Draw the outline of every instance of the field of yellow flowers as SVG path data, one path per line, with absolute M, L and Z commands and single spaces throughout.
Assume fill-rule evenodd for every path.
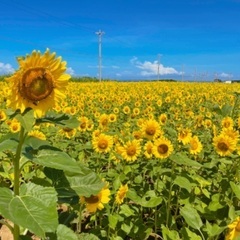
M 81 239 L 95 240 L 100 239 L 118 240 L 129 239 L 135 240 L 154 239 L 175 240 L 180 239 L 205 240 L 237 239 L 240 235 L 240 144 L 239 140 L 240 120 L 240 93 L 238 84 L 166 82 L 95 82 L 90 83 L 72 82 L 66 83 L 69 77 L 64 72 L 65 64 L 46 51 L 44 58 L 33 52 L 31 57 L 20 60 L 20 70 L 10 77 L 0 83 L 0 223 L 8 226 L 15 239 L 30 239 L 34 235 L 44 239 L 74 240 Z M 44 65 L 48 60 L 52 69 L 45 71 Z M 60 91 L 64 85 L 64 92 Z M 37 61 L 38 67 L 34 65 Z

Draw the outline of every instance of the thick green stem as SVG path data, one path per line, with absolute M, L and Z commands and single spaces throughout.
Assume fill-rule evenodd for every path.
M 19 195 L 20 179 L 20 170 L 19 168 L 20 164 L 20 160 L 22 148 L 22 146 L 24 142 L 24 128 L 22 127 L 20 131 L 18 147 L 17 148 L 15 158 L 13 159 L 14 171 L 14 196 L 15 196 Z M 18 240 L 19 239 L 20 231 L 19 225 L 15 224 L 14 225 L 14 230 L 13 235 L 14 233 L 14 240 Z
M 172 192 L 173 182 L 173 178 L 174 168 L 175 166 L 172 162 L 171 176 L 170 185 L 168 198 L 167 205 L 167 209 L 166 224 L 168 228 L 169 226 L 169 221 L 171 210 L 171 204 Z

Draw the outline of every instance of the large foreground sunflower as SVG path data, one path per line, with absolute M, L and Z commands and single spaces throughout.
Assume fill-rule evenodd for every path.
M 15 110 L 19 109 L 22 114 L 26 108 L 33 108 L 35 117 L 41 117 L 45 114 L 48 109 L 53 108 L 56 102 L 65 97 L 64 93 L 63 93 L 71 76 L 65 73 L 66 67 L 66 62 L 61 61 L 61 57 L 55 58 L 56 53 L 50 53 L 48 48 L 43 55 L 38 51 L 33 51 L 31 55 L 27 55 L 26 58 L 18 58 L 19 68 L 12 76 L 8 78 L 10 84 L 11 92 L 7 102 L 7 106 Z
M 237 217 L 232 223 L 228 225 L 228 232 L 225 238 L 225 240 L 236 240 L 240 238 L 240 217 Z

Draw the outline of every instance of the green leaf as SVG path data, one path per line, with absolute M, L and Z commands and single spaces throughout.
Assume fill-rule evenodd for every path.
M 42 146 L 50 146 L 50 143 L 48 141 L 44 140 L 42 140 L 38 138 L 31 136 L 27 136 L 24 142 L 24 145 L 29 146 L 36 150 L 40 148 Z
M 177 153 L 170 156 L 170 158 L 171 160 L 180 165 L 184 165 L 186 166 L 199 168 L 203 166 L 202 165 L 196 161 L 192 160 L 189 158 L 188 157 L 185 153 Z
M 78 240 L 78 238 L 76 234 L 69 228 L 67 226 L 60 224 L 59 224 L 57 228 L 57 239 L 60 240 Z
M 1 138 L 0 147 L 0 151 L 2 152 L 7 150 L 16 151 L 16 149 L 18 145 L 18 140 L 14 138 L 9 138 L 4 140 L 2 139 Z
M 28 109 L 22 114 L 18 114 L 14 117 L 21 123 L 21 126 L 28 132 L 30 132 L 32 129 L 32 127 L 35 121 L 34 114 L 33 110 L 32 109 Z
M 93 234 L 89 233 L 81 233 L 78 238 L 80 240 L 100 240 L 98 237 Z
M 9 209 L 9 204 L 13 198 L 13 193 L 10 189 L 2 187 L 0 189 L 0 214 L 6 218 L 7 219 L 11 219 L 11 215 Z
M 180 240 L 180 239 L 179 235 L 177 231 L 168 229 L 168 228 L 163 225 L 161 225 L 163 237 L 164 240 Z
M 65 114 L 58 114 L 54 112 L 51 111 L 50 110 L 44 118 L 37 119 L 36 123 L 51 123 L 62 126 L 62 127 L 75 128 L 79 126 L 79 121 L 74 117 L 64 113 Z
M 207 220 L 206 225 L 206 230 L 208 234 L 209 237 L 213 237 L 218 235 L 222 232 L 224 231 L 225 227 L 220 227 L 216 224 L 211 225 Z
M 73 189 L 79 196 L 83 196 L 88 197 L 91 195 L 95 195 L 98 194 L 101 189 L 104 185 L 104 184 L 100 178 L 93 172 L 90 172 L 86 174 L 87 175 L 82 174 L 70 176 L 67 174 L 66 173 L 66 177 L 70 185 L 71 189 Z
M 201 228 L 203 224 L 201 219 L 198 213 L 191 205 L 187 204 L 185 206 L 180 209 L 180 213 L 183 217 L 189 226 L 193 227 L 195 229 L 199 229 Z
M 122 214 L 126 216 L 127 217 L 134 216 L 135 212 L 128 206 L 130 205 L 124 204 L 120 206 L 120 210 L 121 208 L 120 213 L 121 214 Z
M 190 192 L 192 188 L 192 184 L 190 182 L 186 177 L 179 176 L 178 175 L 174 181 L 174 183 L 180 187 L 185 189 L 189 192 Z
M 155 207 L 162 203 L 162 197 L 157 197 L 154 192 L 155 191 L 150 191 L 146 192 L 144 196 L 141 197 L 137 195 L 137 193 L 133 190 L 132 189 L 127 192 L 127 197 L 129 198 L 136 203 L 144 207 L 151 207 L 149 208 Z
M 115 229 L 118 222 L 118 214 L 110 214 L 108 218 L 109 223 L 109 227 L 112 229 Z
M 91 195 L 97 195 L 104 185 L 104 184 L 100 178 L 92 171 L 84 167 L 82 171 L 78 174 L 74 173 L 75 174 L 68 173 L 70 172 L 65 173 L 62 171 L 54 169 L 48 168 L 44 168 L 44 172 L 46 176 L 52 180 L 54 188 L 55 188 L 58 193 L 58 197 L 63 200 L 68 198 L 68 202 L 69 202 L 73 201 L 76 196 L 83 196 L 87 197 Z M 85 174 L 84 170 L 86 170 Z
M 39 186 L 32 183 L 24 184 L 20 187 L 20 196 L 16 196 L 10 201 L 9 206 L 9 211 L 11 215 L 10 220 L 22 227 L 29 229 L 29 231 L 40 237 L 45 237 L 45 232 L 55 232 L 57 228 L 58 224 L 58 217 L 56 207 L 56 203 L 57 199 L 56 194 L 54 188 L 46 187 Z
M 181 231 L 183 239 L 194 240 L 202 240 L 202 237 L 193 232 L 189 229 L 184 227 L 184 228 L 181 229 Z
M 232 189 L 232 190 L 238 199 L 240 199 L 240 185 L 236 185 L 235 183 L 231 181 L 230 184 L 230 185 Z

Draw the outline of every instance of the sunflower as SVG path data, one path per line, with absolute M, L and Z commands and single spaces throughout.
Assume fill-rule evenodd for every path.
M 222 127 L 225 128 L 232 128 L 234 125 L 234 120 L 230 117 L 224 117 L 221 122 Z
M 159 116 L 159 120 L 162 126 L 163 125 L 166 123 L 167 119 L 167 115 L 164 113 L 163 113 Z
M 129 106 L 124 106 L 123 109 L 123 113 L 127 115 L 130 114 L 131 110 Z
M 239 136 L 239 132 L 235 130 L 232 128 L 223 128 L 221 132 L 221 134 L 224 134 L 228 136 L 233 140 L 237 142 L 238 142 Z
M 7 106 L 15 110 L 20 109 L 22 114 L 26 108 L 33 108 L 35 117 L 42 117 L 48 109 L 53 108 L 57 102 L 61 99 L 65 97 L 64 91 L 70 78 L 70 75 L 64 73 L 66 69 L 66 62 L 61 62 L 61 57 L 55 58 L 56 53 L 50 53 L 48 48 L 43 55 L 38 51 L 33 51 L 31 55 L 27 55 L 26 58 L 18 58 L 19 68 L 11 77 L 7 78 L 11 88 L 11 92 L 7 101 Z
M 181 129 L 178 134 L 178 141 L 183 143 L 185 145 L 189 143 L 192 136 L 192 133 L 190 129 L 186 128 L 182 129 Z
M 232 223 L 228 225 L 228 232 L 225 238 L 225 240 L 234 240 L 239 239 L 240 235 L 240 217 L 237 217 Z
M 157 158 L 164 159 L 170 156 L 173 151 L 173 146 L 170 140 L 169 140 L 165 138 L 160 138 L 156 140 L 155 140 L 153 144 L 154 144 L 152 149 L 153 155 Z
M 161 134 L 161 129 L 159 124 L 156 120 L 150 119 L 151 120 L 146 120 L 141 127 L 141 130 L 143 134 L 143 137 L 148 138 L 146 139 L 151 140 L 157 137 Z
M 6 120 L 7 118 L 7 116 L 4 110 L 0 110 L 0 122 L 2 122 Z
M 128 187 L 126 183 L 125 185 L 121 185 L 116 194 L 115 198 L 115 202 L 118 204 L 122 204 L 124 200 L 125 196 L 126 198 L 126 194 L 128 191 Z
M 77 130 L 75 129 L 70 128 L 66 127 L 59 130 L 60 135 L 62 135 L 69 139 L 73 138 L 76 134 Z
M 213 140 L 213 144 L 217 153 L 221 156 L 229 156 L 236 148 L 236 141 L 235 141 L 230 137 L 224 134 L 220 134 L 220 135 L 214 137 Z
M 134 140 L 126 142 L 124 146 L 120 148 L 121 156 L 127 161 L 135 161 L 140 154 L 141 152 L 141 148 L 140 141 L 135 139 Z
M 98 210 L 102 210 L 104 207 L 103 203 L 104 204 L 107 204 L 110 200 L 109 195 L 110 197 L 110 191 L 108 187 L 108 184 L 105 184 L 107 185 L 103 188 L 101 190 L 97 195 L 91 195 L 90 197 L 86 197 L 82 196 L 80 197 L 80 201 L 81 203 L 86 205 L 87 210 L 92 213 L 96 212 L 98 208 Z
M 46 140 L 46 138 L 45 134 L 41 132 L 38 130 L 33 130 L 29 132 L 28 135 L 28 136 L 32 136 L 42 140 Z
M 109 121 L 109 116 L 108 115 L 104 113 L 105 114 L 100 115 L 99 118 L 99 125 L 104 128 L 105 127 L 108 125 Z
M 109 122 L 116 122 L 117 118 L 116 114 L 112 113 L 110 114 L 109 115 Z
M 113 145 L 113 140 L 112 136 L 110 136 L 102 133 L 98 136 L 93 138 L 92 140 L 92 144 L 95 151 L 99 153 L 106 153 L 110 152 L 111 149 Z
M 21 127 L 20 121 L 19 123 L 18 121 L 14 119 L 15 120 L 12 120 L 9 126 L 11 132 L 16 133 L 20 131 Z
M 197 154 L 201 152 L 202 148 L 203 148 L 201 143 L 198 138 L 198 136 L 195 136 L 191 137 L 189 144 L 190 148 L 190 150 L 189 148 L 190 154 Z
M 153 147 L 153 143 L 150 141 L 148 141 L 144 146 L 144 156 L 148 159 L 150 159 L 151 158 L 153 154 L 152 151 Z
M 79 123 L 78 130 L 81 132 L 85 132 L 87 129 L 88 125 L 88 121 L 89 121 L 87 117 L 83 116 L 79 117 L 78 118 Z

